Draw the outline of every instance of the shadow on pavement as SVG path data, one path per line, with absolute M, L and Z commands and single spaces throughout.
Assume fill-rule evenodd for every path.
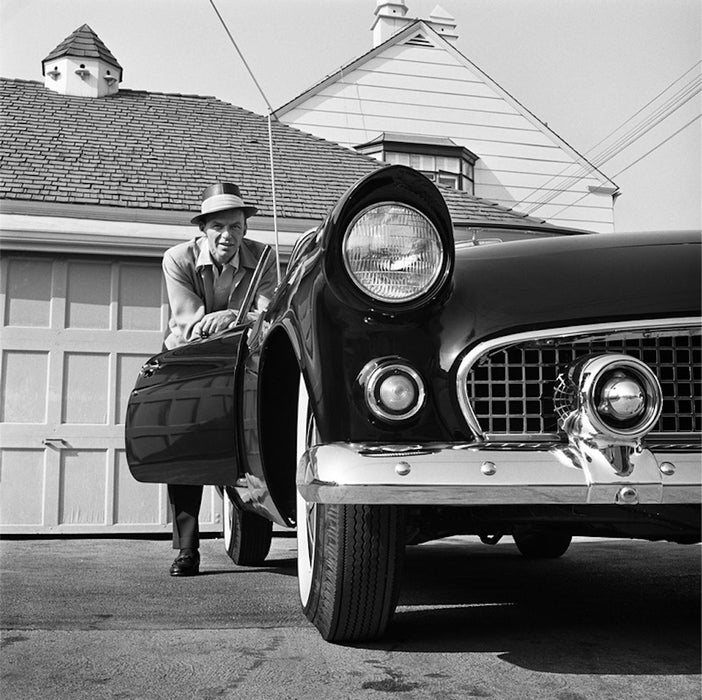
M 700 626 L 700 547 L 664 543 L 575 541 L 564 557 L 556 560 L 529 560 L 521 556 L 513 545 L 485 546 L 478 543 L 456 544 L 435 543 L 407 549 L 403 585 L 395 615 L 383 644 L 370 646 L 408 652 L 497 652 L 499 657 L 517 666 L 537 671 L 576 674 L 699 674 L 701 669 Z

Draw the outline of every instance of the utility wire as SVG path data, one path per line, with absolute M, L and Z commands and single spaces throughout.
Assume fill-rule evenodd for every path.
M 691 99 L 702 91 L 702 79 L 691 87 L 686 86 L 687 94 L 677 95 L 677 103 L 672 106 L 668 103 L 655 112 L 628 134 L 621 137 L 607 149 L 592 160 L 592 164 L 589 168 L 581 166 L 579 171 L 563 179 L 558 188 L 549 191 L 533 203 L 526 213 L 530 214 L 546 204 L 563 192 L 570 186 L 621 153 L 625 149 L 654 128 L 664 120 L 687 103 Z
M 653 98 L 630 117 L 587 151 L 588 153 L 592 152 L 614 134 L 631 121 L 652 104 L 676 83 L 678 82 L 702 63 L 702 60 L 700 60 L 667 86 Z
M 683 79 L 686 75 L 698 67 L 702 61 L 699 61 L 667 86 L 651 100 L 634 114 L 594 146 L 588 150 L 587 154 L 593 153 L 597 147 L 604 143 L 608 139 L 645 110 L 666 92 L 676 83 Z M 544 188 L 546 185 L 560 177 L 575 164 L 570 164 L 557 175 L 552 177 L 541 185 L 538 189 L 532 190 L 530 194 Z M 578 176 L 582 173 L 582 177 L 593 169 L 581 165 L 579 171 L 574 175 L 570 175 L 570 180 L 574 179 L 580 179 Z M 515 206 L 518 206 L 525 202 L 525 198 Z
M 649 155 L 666 143 L 686 128 L 696 121 L 702 118 L 702 114 L 699 114 L 677 130 L 663 141 L 659 143 L 637 159 L 612 176 L 616 177 L 635 165 Z
M 659 143 L 647 152 L 631 163 L 612 176 L 616 177 L 635 165 L 669 141 L 682 131 L 699 119 L 702 118 L 702 115 L 698 115 L 689 121 L 664 140 Z M 590 194 L 586 193 L 573 202 L 563 207 L 549 218 L 553 218 L 572 206 L 574 206 Z
M 621 137 L 614 143 L 597 156 L 597 160 L 587 166 L 580 165 L 578 170 L 561 181 L 559 186 L 543 195 L 538 201 L 532 203 L 527 215 L 550 201 L 568 188 L 573 183 L 583 178 L 598 167 L 609 160 L 630 145 L 638 138 L 655 126 L 699 92 L 699 76 L 689 82 L 664 104 L 656 109 L 652 115 L 645 117 L 643 121 L 633 127 L 627 135 Z M 644 111 L 669 90 L 673 86 L 698 67 L 702 61 L 697 61 L 694 65 L 673 81 L 635 113 L 591 148 L 587 153 L 591 153 Z M 549 184 L 563 177 L 566 172 L 577 164 L 570 164 L 556 175 L 552 176 L 536 189 L 530 191 L 530 194 L 540 191 Z M 657 117 L 666 109 L 670 110 L 654 124 L 650 125 L 651 120 Z M 528 195 L 513 207 L 517 208 L 527 202 Z M 675 101 L 680 102 L 676 107 Z
M 608 148 L 594 158 L 590 167 L 580 166 L 580 169 L 573 174 L 564 178 L 558 188 L 547 192 L 534 202 L 526 213 L 530 213 L 547 203 L 564 191 L 570 186 L 587 175 L 593 170 L 607 162 L 644 135 L 702 91 L 702 80 L 698 79 L 681 90 L 670 100 L 655 111 L 628 133 L 622 136 Z
M 620 137 L 595 158 L 599 162 L 611 153 L 621 150 L 620 145 L 628 139 L 634 140 L 637 131 L 641 131 L 652 121 L 667 109 L 672 108 L 677 109 L 676 102 L 681 106 L 696 94 L 700 93 L 700 85 L 702 85 L 702 78 L 699 78 L 689 83 L 665 103 L 659 107 L 650 115 L 643 120 L 643 122 L 629 133 Z

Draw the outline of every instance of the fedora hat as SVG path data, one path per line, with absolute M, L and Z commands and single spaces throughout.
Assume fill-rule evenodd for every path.
M 205 219 L 208 214 L 231 209 L 242 209 L 246 218 L 250 217 L 257 213 L 258 209 L 254 206 L 245 203 L 241 196 L 240 190 L 236 184 L 231 183 L 221 182 L 209 186 L 202 192 L 201 199 L 201 213 L 190 220 L 192 224 L 200 225 Z

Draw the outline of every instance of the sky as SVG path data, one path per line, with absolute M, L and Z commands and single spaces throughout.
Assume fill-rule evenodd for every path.
M 372 49 L 372 23 L 377 0 L 213 0 L 267 99 L 262 97 L 225 32 L 209 0 L 0 0 L 0 76 L 42 81 L 41 61 L 66 37 L 85 22 L 90 25 L 123 67 L 122 88 L 185 94 L 209 95 L 261 114 L 281 106 L 335 70 Z M 629 132 L 665 98 L 700 76 L 702 53 L 702 0 L 405 0 L 409 16 L 427 18 L 437 4 L 456 18 L 459 37 L 455 47 L 585 157 L 594 158 L 600 148 L 594 148 L 622 125 Z M 695 229 L 702 227 L 702 119 L 702 99 L 699 93 L 620 153 L 600 166 L 601 171 L 616 182 L 622 193 L 615 206 L 615 228 L 620 231 Z

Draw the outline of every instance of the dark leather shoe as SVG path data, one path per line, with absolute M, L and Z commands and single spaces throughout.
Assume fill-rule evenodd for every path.
M 199 567 L 200 559 L 199 552 L 195 551 L 194 552 L 185 553 L 181 552 L 176 558 L 170 568 L 170 576 L 193 576 L 199 574 Z

